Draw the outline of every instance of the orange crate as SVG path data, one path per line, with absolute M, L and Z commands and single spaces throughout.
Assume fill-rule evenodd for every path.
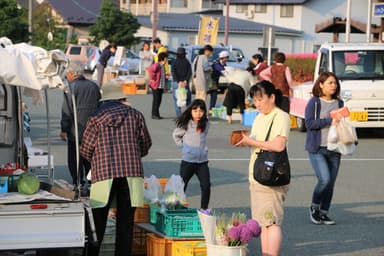
M 147 236 L 147 256 L 172 256 L 172 240 L 166 239 L 167 238 L 162 238 L 152 233 L 148 233 Z
M 146 236 L 147 232 L 146 231 L 135 226 L 134 227 L 133 232 L 132 251 L 132 255 L 136 256 L 141 255 L 146 255 L 147 245 L 146 240 Z
M 135 211 L 134 220 L 134 222 L 143 223 L 148 223 L 149 221 L 149 205 L 146 204 L 142 207 L 137 207 Z
M 122 83 L 121 86 L 122 86 L 122 90 L 124 94 L 129 95 L 136 94 L 137 92 L 137 87 L 135 83 Z
M 207 252 L 205 242 L 201 240 L 194 240 L 190 241 L 174 241 L 172 247 L 172 256 L 207 256 Z

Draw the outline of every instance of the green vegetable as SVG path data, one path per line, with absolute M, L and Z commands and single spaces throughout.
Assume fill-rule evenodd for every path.
M 35 193 L 38 192 L 40 185 L 40 184 L 39 180 L 35 177 L 27 174 L 22 174 L 24 175 L 21 175 L 17 185 L 18 189 L 18 192 L 22 194 L 30 195 Z

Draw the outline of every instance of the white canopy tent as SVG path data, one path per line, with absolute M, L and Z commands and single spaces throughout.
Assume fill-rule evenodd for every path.
M 18 97 L 12 100 L 17 100 L 19 105 L 19 114 L 18 118 L 19 122 L 19 142 L 23 141 L 23 131 L 21 107 L 22 102 L 21 95 L 21 88 L 24 88 L 24 94 L 40 97 L 40 92 L 44 92 L 46 105 L 47 135 L 47 146 L 48 156 L 50 156 L 50 137 L 49 133 L 50 129 L 49 112 L 48 96 L 46 88 L 59 88 L 63 89 L 68 88 L 63 79 L 65 72 L 69 62 L 65 54 L 59 50 L 47 51 L 42 48 L 22 43 L 13 45 L 9 38 L 0 38 L 0 84 L 16 86 L 18 89 Z M 54 179 L 53 174 L 53 169 L 51 161 L 51 157 L 48 157 L 48 169 L 50 170 L 48 177 L 52 184 Z M 23 148 L 19 144 L 19 150 L 21 156 Z

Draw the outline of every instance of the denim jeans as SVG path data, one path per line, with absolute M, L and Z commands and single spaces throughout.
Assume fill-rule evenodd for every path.
M 173 83 L 172 81 L 173 97 L 175 113 L 178 118 L 181 114 L 181 107 L 178 107 L 177 104 L 176 91 L 178 88 L 178 84 L 175 80 Z M 189 83 L 188 82 L 186 86 L 187 94 L 186 106 L 189 106 L 191 103 L 191 97 L 192 97 L 189 85 Z
M 324 147 L 320 147 L 317 153 L 309 153 L 309 157 L 311 164 L 318 179 L 318 181 L 313 192 L 312 201 L 312 205 L 321 209 L 319 210 L 326 213 L 329 210 L 333 194 L 334 187 L 338 173 L 340 165 L 341 156 L 339 153 L 327 150 L 328 149 Z

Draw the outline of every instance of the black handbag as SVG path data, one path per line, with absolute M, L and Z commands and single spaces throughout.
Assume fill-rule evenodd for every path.
M 254 179 L 258 182 L 263 185 L 270 186 L 281 186 L 289 184 L 291 176 L 290 173 L 290 165 L 286 148 L 281 152 L 274 152 L 263 150 L 257 153 L 258 155 L 253 168 L 253 173 Z M 273 124 L 274 118 L 273 118 L 267 134 L 265 140 L 268 141 L 271 130 Z

